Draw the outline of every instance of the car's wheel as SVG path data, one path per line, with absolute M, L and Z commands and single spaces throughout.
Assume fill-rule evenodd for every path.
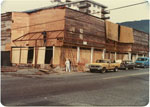
M 134 71 L 135 67 L 135 66 L 133 66 L 132 68 Z
M 125 67 L 125 70 L 128 70 L 128 67 Z
M 90 72 L 94 72 L 94 70 L 92 69 L 90 69 Z
M 105 73 L 106 72 L 106 68 L 103 68 L 101 71 L 101 73 Z
M 114 72 L 118 72 L 118 67 L 115 67 L 114 70 Z

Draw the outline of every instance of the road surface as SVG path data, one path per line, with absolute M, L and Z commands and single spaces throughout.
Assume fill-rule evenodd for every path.
M 148 104 L 149 100 L 149 70 L 147 69 L 137 69 L 135 70 L 122 70 L 118 72 L 109 72 L 104 74 L 98 73 L 75 73 L 57 74 L 53 74 L 41 76 L 29 76 L 31 77 L 24 76 L 18 77 L 10 75 L 2 75 L 1 90 L 2 88 L 1 95 L 2 93 L 1 99 L 1 103 L 5 106 L 73 106 L 71 105 L 80 106 L 144 106 Z

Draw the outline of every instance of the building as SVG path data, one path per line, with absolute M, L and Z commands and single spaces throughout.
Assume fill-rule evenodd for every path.
M 12 16 L 10 12 L 6 13 L 5 13 L 1 15 L 1 60 L 2 58 L 1 65 L 3 66 L 7 66 L 11 65 L 10 61 L 10 57 L 11 45 L 11 25 L 12 21 L 11 20 L 11 16 Z
M 10 14 L 12 23 L 11 24 L 11 60 L 13 65 L 21 65 L 19 64 L 27 65 L 31 65 L 36 67 L 47 68 L 51 66 L 64 66 L 66 58 L 68 58 L 71 60 L 73 67 L 78 67 L 78 69 L 82 69 L 82 67 L 89 63 L 94 62 L 98 59 L 103 59 L 105 58 L 113 60 L 121 60 L 130 59 L 135 60 L 136 55 L 143 56 L 148 54 L 148 34 L 126 27 L 115 24 L 111 22 L 105 21 L 100 18 L 78 11 L 65 7 L 55 7 L 39 9 L 31 11 L 25 12 L 13 12 Z M 142 38 L 144 33 L 145 39 L 136 39 L 137 35 Z M 141 46 L 141 49 L 136 47 Z

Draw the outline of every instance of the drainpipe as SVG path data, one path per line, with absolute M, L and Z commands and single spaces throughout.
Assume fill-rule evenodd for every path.
M 131 53 L 129 51 L 128 55 L 128 59 L 131 60 Z

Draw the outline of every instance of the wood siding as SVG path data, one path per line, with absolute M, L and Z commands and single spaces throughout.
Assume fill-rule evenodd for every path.
M 11 43 L 10 45 L 11 41 L 11 26 L 12 22 L 11 17 L 12 19 L 11 14 L 12 13 L 5 13 L 1 15 L 1 51 L 10 51 L 11 49 Z
M 79 45 L 84 46 L 82 45 L 97 47 L 103 48 L 104 47 L 105 39 L 105 28 L 104 21 L 102 21 L 102 20 L 92 16 L 79 12 L 70 9 L 66 9 L 65 26 L 66 33 L 65 38 L 65 43 L 76 44 L 74 45 Z

